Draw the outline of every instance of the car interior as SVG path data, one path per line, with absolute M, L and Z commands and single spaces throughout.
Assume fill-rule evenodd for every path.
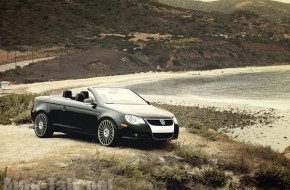
M 89 92 L 87 91 L 81 91 L 81 92 L 76 94 L 76 96 L 74 96 L 72 95 L 72 91 L 70 90 L 65 90 L 64 92 L 63 90 L 62 97 L 67 98 L 81 102 L 85 102 L 83 101 L 90 98 L 89 96 Z

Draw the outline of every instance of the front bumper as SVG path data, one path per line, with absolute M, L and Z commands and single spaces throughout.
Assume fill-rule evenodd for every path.
M 151 128 L 155 126 L 150 126 L 146 121 L 146 124 L 144 125 L 137 126 L 133 125 L 129 125 L 126 127 L 124 127 L 119 130 L 119 134 L 120 138 L 131 139 L 135 139 L 154 140 L 158 141 L 159 140 L 173 140 L 178 138 L 179 132 L 179 125 L 177 124 L 173 124 L 172 128 L 174 129 L 172 131 L 158 132 L 152 132 L 152 130 Z M 163 126 L 164 128 L 169 126 Z

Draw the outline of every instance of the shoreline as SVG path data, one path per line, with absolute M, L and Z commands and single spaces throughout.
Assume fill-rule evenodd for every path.
M 210 101 L 196 97 L 194 98 L 190 97 L 186 98 L 173 96 L 141 95 L 146 99 L 150 101 L 159 103 L 160 102 L 173 105 L 195 106 L 200 107 L 215 107 L 216 109 L 221 111 L 226 110 L 233 110 L 239 112 L 243 112 L 245 111 L 250 114 L 261 112 L 262 113 L 271 113 L 278 119 L 271 124 L 272 125 L 264 126 L 263 124 L 255 126 L 246 126 L 242 129 L 230 129 L 228 134 L 240 141 L 242 141 L 259 144 L 266 146 L 270 146 L 275 150 L 281 152 L 290 145 L 290 134 L 285 133 L 285 131 L 289 131 L 290 117 L 290 109 L 274 109 L 270 107 L 262 107 L 254 105 L 250 105 L 246 102 L 242 103 L 235 102 L 215 101 Z M 93 86 L 106 87 L 104 86 L 117 87 L 135 84 L 139 84 L 168 79 L 173 78 L 181 78 L 196 75 L 204 76 L 246 73 L 290 70 L 290 65 L 282 65 L 280 66 L 252 67 L 222 69 L 203 71 L 175 72 L 153 72 L 133 74 L 109 76 L 83 79 L 56 81 L 28 84 L 13 85 L 9 87 L 13 92 L 20 93 L 42 93 L 48 91 L 62 89 L 73 89 L 73 91 L 79 91 L 80 89 L 84 89 L 88 86 Z
M 222 103 L 198 101 L 190 99 L 184 100 L 184 99 L 172 96 L 141 95 L 147 100 L 160 104 L 168 104 L 172 105 L 192 107 L 207 108 L 211 108 L 217 111 L 230 111 L 234 113 L 243 113 L 253 115 L 257 115 L 267 117 L 273 117 L 272 122 L 267 124 L 262 123 L 258 124 L 245 126 L 242 128 L 225 128 L 221 127 L 221 131 L 222 131 L 236 140 L 247 143 L 256 144 L 266 146 L 270 146 L 274 150 L 279 152 L 283 152 L 286 148 L 290 146 L 290 134 L 284 131 L 289 131 L 290 127 L 290 110 L 281 110 L 270 108 L 266 108 L 249 105 L 240 104 Z
M 228 68 L 211 70 L 199 71 L 169 72 L 143 72 L 134 74 L 118 75 L 98 77 L 91 78 L 77 79 L 71 79 L 59 81 L 54 81 L 40 82 L 28 84 L 19 84 L 8 86 L 12 91 L 16 93 L 21 93 L 25 92 L 30 93 L 41 93 L 53 90 L 68 88 L 78 88 L 86 86 L 92 86 L 96 85 L 100 86 L 107 85 L 120 85 L 124 86 L 126 85 L 146 83 L 156 81 L 168 79 L 173 78 L 181 78 L 190 76 L 195 75 L 203 76 L 232 74 L 247 73 L 257 72 L 278 71 L 282 69 L 285 70 L 290 70 L 290 65 L 275 65 L 273 66 L 251 67 Z

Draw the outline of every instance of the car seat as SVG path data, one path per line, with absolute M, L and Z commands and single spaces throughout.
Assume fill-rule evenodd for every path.
M 76 94 L 75 100 L 81 102 L 83 102 L 85 98 L 85 95 L 83 93 L 80 93 Z
M 81 91 L 80 93 L 84 94 L 85 98 L 85 99 L 89 98 L 89 92 L 87 91 Z
M 63 91 L 63 92 L 62 96 L 66 98 L 72 98 L 72 91 L 68 90 L 67 90 Z

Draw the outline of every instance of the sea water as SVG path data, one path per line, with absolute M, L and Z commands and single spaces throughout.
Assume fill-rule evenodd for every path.
M 204 101 L 212 102 L 242 104 L 270 108 L 286 110 L 290 110 L 290 70 L 279 70 L 277 71 L 257 72 L 253 72 L 233 74 L 207 75 L 194 75 L 183 78 L 175 78 L 163 80 L 140 84 L 130 85 L 127 87 L 143 95 L 150 95 L 175 96 L 181 98 L 187 99 L 191 97 Z

